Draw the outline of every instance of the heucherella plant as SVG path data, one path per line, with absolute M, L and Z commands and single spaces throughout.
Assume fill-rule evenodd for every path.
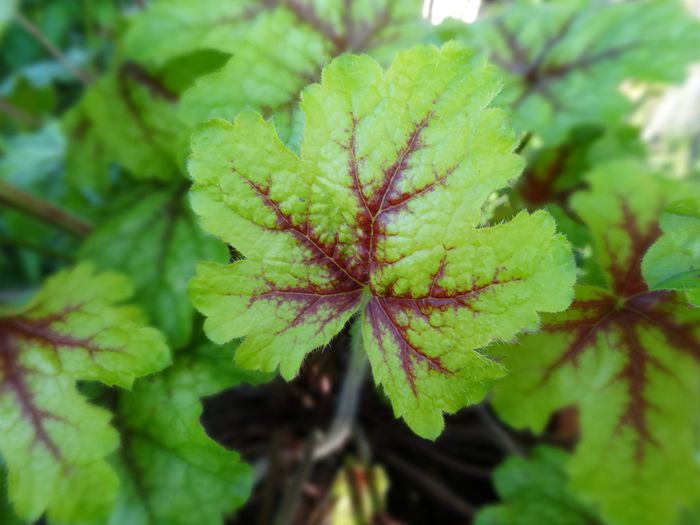
M 517 346 L 502 346 L 493 353 L 502 356 L 511 373 L 496 387 L 493 403 L 502 418 L 513 425 L 541 432 L 554 411 L 573 404 L 579 407 L 582 438 L 568 466 L 576 493 L 600 506 L 605 521 L 615 525 L 674 523 L 680 508 L 696 502 L 700 477 L 700 466 L 697 461 L 697 434 L 700 382 L 700 309 L 689 306 L 683 293 L 656 287 L 649 279 L 653 271 L 642 272 L 645 253 L 652 261 L 663 254 L 676 238 L 660 237 L 659 216 L 666 205 L 685 195 L 700 195 L 700 186 L 656 177 L 638 161 L 622 160 L 598 166 L 588 177 L 591 188 L 574 195 L 570 205 L 588 227 L 593 239 L 594 253 L 605 282 L 577 285 L 576 297 L 569 311 L 544 317 L 541 333 L 525 336 Z M 666 229 L 675 222 L 662 218 L 662 226 Z
M 169 362 L 169 352 L 162 334 L 146 326 L 138 309 L 120 304 L 129 296 L 130 285 L 126 279 L 116 274 L 106 273 L 96 275 L 88 264 L 61 272 L 50 279 L 32 301 L 23 307 L 0 312 L 0 441 L 0 449 L 9 473 L 9 497 L 18 516 L 33 522 L 45 512 L 56 522 L 77 523 L 102 517 L 112 506 L 118 487 L 117 476 L 105 458 L 119 446 L 119 434 L 110 426 L 110 412 L 90 404 L 77 390 L 76 381 L 87 380 L 129 389 L 136 378 L 163 369 Z
M 643 0 L 632 2 L 608 2 L 601 0 L 569 0 L 565 2 L 541 2 L 534 0 L 514 0 L 471 26 L 458 25 L 454 36 L 482 50 L 506 75 L 506 83 L 501 102 L 513 108 L 516 128 L 535 132 L 550 142 L 560 142 L 568 131 L 577 125 L 616 122 L 630 112 L 631 103 L 619 90 L 622 81 L 661 82 L 681 81 L 688 61 L 698 59 L 697 49 L 700 44 L 700 24 L 686 13 L 682 2 L 674 0 Z
M 492 383 L 505 374 L 505 368 L 481 350 L 494 341 L 508 341 L 521 331 L 538 329 L 538 312 L 559 312 L 571 303 L 575 269 L 569 243 L 555 232 L 554 220 L 545 212 L 520 213 L 508 223 L 479 228 L 481 206 L 490 194 L 518 176 L 524 163 L 513 151 L 516 140 L 503 110 L 488 107 L 501 85 L 495 70 L 462 46 L 448 44 L 441 49 L 423 46 L 401 53 L 386 72 L 370 57 L 346 55 L 335 60 L 324 70 L 320 84 L 305 88 L 301 102 L 305 125 L 299 157 L 282 144 L 272 123 L 251 112 L 241 113 L 233 123 L 213 119 L 194 135 L 189 169 L 193 179 L 192 204 L 205 229 L 235 247 L 244 258 L 229 265 L 202 263 L 191 285 L 191 300 L 208 317 L 204 329 L 217 344 L 245 336 L 235 355 L 240 366 L 269 371 L 278 369 L 287 380 L 295 376 L 306 354 L 326 344 L 359 311 L 362 339 L 377 384 L 382 386 L 395 411 L 417 434 L 434 439 L 443 429 L 442 415 L 483 399 Z
M 187 124 L 195 124 L 208 118 L 217 117 L 231 119 L 243 109 L 253 108 L 274 118 L 278 132 L 285 143 L 298 127 L 297 99 L 302 88 L 318 79 L 322 69 L 331 59 L 343 53 L 367 53 L 384 62 L 389 61 L 397 51 L 428 40 L 432 32 L 431 27 L 421 15 L 423 0 L 322 1 L 290 0 L 240 0 L 229 2 L 210 0 L 204 2 L 157 0 L 136 17 L 126 37 L 126 47 L 128 56 L 157 69 L 187 53 L 216 51 L 232 55 L 220 70 L 199 78 L 194 86 L 184 94 L 179 115 Z

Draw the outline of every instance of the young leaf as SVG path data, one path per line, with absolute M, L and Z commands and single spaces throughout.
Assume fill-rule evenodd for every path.
M 568 488 L 568 478 L 564 468 L 569 455 L 562 450 L 550 447 L 541 446 L 532 450 L 529 458 L 519 457 L 510 457 L 494 471 L 494 481 L 496 490 L 502 499 L 503 503 L 486 507 L 479 512 L 474 525 L 603 525 L 592 510 L 581 502 Z
M 587 499 L 601 505 L 603 517 L 613 525 L 636 525 L 672 523 L 680 507 L 687 504 L 700 494 L 695 425 L 698 421 L 700 362 L 700 310 L 689 307 L 679 293 L 652 290 L 642 277 L 641 258 L 659 236 L 658 217 L 665 203 L 678 193 L 699 192 L 697 187 L 684 187 L 649 174 L 638 162 L 619 161 L 601 165 L 589 177 L 591 189 L 573 196 L 571 206 L 589 227 L 594 243 L 594 252 L 606 278 L 606 286 L 578 286 L 574 303 L 568 311 L 543 318 L 543 333 L 523 337 L 520 344 L 498 349 L 511 373 L 495 390 L 494 405 L 507 423 L 541 432 L 552 412 L 574 403 L 580 407 L 582 438 L 570 465 L 573 487 Z
M 143 326 L 140 312 L 132 307 L 119 304 L 129 296 L 129 284 L 122 276 L 107 273 L 95 275 L 90 265 L 82 265 L 52 277 L 27 307 L 4 312 L 0 320 L 0 450 L 9 470 L 9 496 L 18 514 L 33 522 L 46 510 L 51 519 L 70 523 L 96 519 L 108 512 L 116 493 L 118 479 L 104 458 L 118 446 L 118 434 L 109 426 L 110 413 L 89 404 L 77 390 L 75 380 L 88 380 L 129 388 L 135 378 L 163 368 L 169 361 L 168 349 L 160 332 Z
M 95 230 L 86 240 L 80 251 L 81 257 L 92 260 L 102 268 L 121 271 L 129 275 L 134 285 L 136 298 L 156 325 L 164 331 L 173 347 L 181 348 L 189 341 L 192 328 L 193 310 L 186 293 L 187 282 L 194 274 L 196 260 L 209 259 L 224 262 L 228 257 L 227 249 L 215 239 L 203 233 L 196 223 L 186 198 L 186 187 L 180 186 L 162 189 L 148 188 L 130 194 L 116 207 L 119 211 Z
M 660 224 L 663 234 L 659 240 L 652 246 L 645 256 L 642 265 L 643 274 L 652 289 L 687 291 L 689 300 L 700 307 L 700 193 L 692 197 L 676 202 L 662 214 Z
M 416 433 L 433 438 L 443 430 L 443 415 L 480 400 L 505 369 L 478 350 L 497 340 L 508 340 L 523 330 L 537 328 L 539 311 L 562 311 L 570 302 L 575 267 L 568 242 L 554 232 L 554 222 L 547 213 L 519 214 L 512 222 L 478 230 L 481 206 L 489 194 L 517 176 L 523 164 L 512 152 L 515 140 L 503 111 L 487 107 L 500 87 L 493 69 L 459 46 L 449 44 L 440 50 L 423 46 L 401 53 L 387 72 L 368 56 L 343 55 L 325 68 L 320 85 L 308 86 L 301 99 L 306 125 L 299 158 L 280 142 L 273 125 L 255 113 L 242 112 L 233 123 L 215 119 L 195 134 L 190 169 L 194 182 L 191 201 L 205 228 L 232 245 L 246 258 L 231 265 L 202 264 L 190 287 L 194 305 L 207 316 L 206 329 L 210 338 L 219 343 L 246 336 L 236 353 L 239 365 L 269 371 L 279 368 L 285 379 L 295 376 L 306 353 L 329 342 L 355 312 L 362 309 L 362 334 L 376 382 L 384 388 L 396 412 Z
M 252 108 L 274 118 L 277 131 L 285 143 L 299 127 L 297 101 L 301 89 L 310 83 L 318 81 L 322 67 L 334 57 L 346 52 L 367 53 L 384 62 L 390 60 L 397 50 L 427 41 L 430 27 L 421 15 L 422 0 L 405 0 L 398 2 L 387 0 L 352 2 L 336 0 L 325 2 L 318 0 L 273 0 L 265 3 L 267 8 L 250 9 L 247 23 L 250 29 L 242 37 L 233 56 L 222 70 L 199 79 L 194 87 L 185 93 L 181 106 L 180 116 L 191 125 L 215 117 L 231 120 L 243 109 Z
M 117 468 L 121 481 L 121 490 L 115 509 L 108 521 L 108 525 L 214 525 L 223 523 L 223 516 L 241 505 L 248 498 L 252 481 L 252 470 L 240 461 L 237 453 L 228 451 L 207 436 L 199 421 L 202 411 L 200 398 L 217 393 L 242 381 L 255 381 L 255 377 L 234 367 L 227 353 L 210 343 L 179 353 L 173 367 L 160 374 L 138 381 L 133 390 L 119 394 L 115 424 L 121 432 L 122 444 L 116 459 Z
M 543 3 L 530 0 L 521 0 L 509 4 L 493 16 L 484 19 L 463 32 L 465 41 L 480 44 L 486 53 L 505 71 L 509 78 L 502 102 L 515 106 L 516 128 L 538 132 L 548 141 L 555 142 L 563 138 L 568 129 L 581 124 L 607 123 L 618 120 L 629 110 L 630 104 L 618 90 L 622 81 L 672 82 L 683 80 L 687 65 L 700 57 L 700 26 L 685 10 L 681 2 L 674 0 L 647 0 L 613 3 L 600 1 L 576 0 Z

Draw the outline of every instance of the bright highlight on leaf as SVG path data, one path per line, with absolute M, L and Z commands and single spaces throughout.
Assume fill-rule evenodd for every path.
M 294 377 L 307 353 L 330 342 L 355 312 L 361 311 L 363 339 L 376 382 L 384 388 L 396 414 L 420 435 L 433 438 L 443 430 L 442 416 L 483 398 L 493 381 L 505 374 L 504 368 L 479 350 L 496 340 L 509 340 L 521 331 L 538 328 L 538 311 L 558 312 L 570 304 L 575 265 L 567 241 L 555 233 L 553 219 L 545 212 L 519 214 L 509 223 L 479 229 L 480 208 L 489 195 L 519 175 L 523 161 L 512 153 L 515 139 L 503 111 L 487 107 L 500 88 L 494 70 L 460 46 L 448 45 L 440 50 L 423 46 L 400 54 L 387 72 L 369 57 L 346 55 L 334 60 L 324 71 L 320 84 L 307 87 L 302 97 L 305 128 L 299 157 L 281 143 L 273 126 L 254 113 L 244 112 L 232 123 L 215 119 L 194 136 L 190 170 L 193 180 L 192 203 L 205 228 L 236 248 L 245 258 L 230 265 L 202 264 L 190 287 L 194 305 L 207 316 L 206 331 L 218 343 L 245 336 L 236 354 L 239 365 L 266 371 L 280 370 L 285 379 Z
M 108 424 L 112 416 L 106 411 L 90 405 L 76 389 L 76 380 L 96 381 L 129 389 L 135 378 L 157 371 L 168 364 L 169 354 L 162 335 L 155 330 L 144 326 L 140 312 L 133 307 L 120 305 L 130 294 L 129 282 L 119 275 L 108 273 L 95 275 L 90 265 L 82 265 L 55 275 L 26 307 L 4 313 L 0 318 L 0 448 L 9 472 L 9 496 L 18 515 L 32 522 L 44 513 L 57 522 L 82 522 L 103 517 L 110 509 L 117 491 L 117 477 L 104 458 L 119 445 L 118 433 Z
M 512 425 L 542 431 L 552 412 L 576 403 L 581 413 L 582 437 L 569 467 L 574 490 L 601 507 L 603 517 L 612 525 L 655 525 L 674 522 L 680 508 L 698 497 L 700 469 L 696 460 L 700 383 L 700 310 L 689 306 L 681 293 L 653 290 L 642 276 L 641 260 L 660 235 L 658 217 L 665 204 L 681 195 L 699 195 L 700 188 L 655 177 L 636 161 L 617 161 L 599 166 L 589 177 L 591 188 L 572 197 L 571 206 L 591 230 L 596 258 L 606 278 L 606 287 L 578 286 L 573 306 L 564 313 L 544 317 L 542 333 L 524 337 L 519 344 L 500 349 L 511 374 L 495 389 L 494 404 L 501 416 Z

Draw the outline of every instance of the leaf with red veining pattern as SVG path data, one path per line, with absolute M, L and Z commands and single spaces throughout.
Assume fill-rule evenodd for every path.
M 593 189 L 576 194 L 570 204 L 591 230 L 594 252 L 607 281 L 606 287 L 578 286 L 574 303 L 567 312 L 544 317 L 543 333 L 523 337 L 521 343 L 500 349 L 511 374 L 496 388 L 494 403 L 501 416 L 512 425 L 542 431 L 551 413 L 570 404 L 578 405 L 581 412 L 582 439 L 570 465 L 573 485 L 582 495 L 601 506 L 607 522 L 616 525 L 672 523 L 680 507 L 696 498 L 700 491 L 696 454 L 700 365 L 700 310 L 689 307 L 680 293 L 652 290 L 642 276 L 641 260 L 660 235 L 658 216 L 668 200 L 687 191 L 686 187 L 647 173 L 644 167 L 633 161 L 618 161 L 602 165 L 588 177 Z
M 534 132 L 550 143 L 561 141 L 572 127 L 588 124 L 607 125 L 611 122 L 618 122 L 633 109 L 629 100 L 620 93 L 619 86 L 626 81 L 662 83 L 678 82 L 684 78 L 687 67 L 699 58 L 700 32 L 698 22 L 689 16 L 681 0 L 639 0 L 632 2 L 613 2 L 582 0 L 543 2 L 536 0 L 517 0 L 502 3 L 476 22 L 458 30 L 464 41 L 481 47 L 505 73 L 507 85 L 503 97 L 504 103 L 513 105 L 516 128 Z
M 272 125 L 254 113 L 243 113 L 233 122 L 213 121 L 196 135 L 189 169 L 195 181 L 191 201 L 205 228 L 236 248 L 245 258 L 230 265 L 202 264 L 190 288 L 194 304 L 207 316 L 206 331 L 216 343 L 246 337 L 236 353 L 239 364 L 268 371 L 279 368 L 286 379 L 295 376 L 306 353 L 329 342 L 355 312 L 361 311 L 362 336 L 376 382 L 386 391 L 395 412 L 419 434 L 435 438 L 443 428 L 442 415 L 481 400 L 494 380 L 503 375 L 503 367 L 479 351 L 495 340 L 509 340 L 519 332 L 538 328 L 538 311 L 562 311 L 570 302 L 575 267 L 568 242 L 554 232 L 554 221 L 545 212 L 521 213 L 509 223 L 478 229 L 481 206 L 489 195 L 518 175 L 523 163 L 512 152 L 515 140 L 504 113 L 488 106 L 500 87 L 492 69 L 460 46 L 448 45 L 443 48 L 421 47 L 402 53 L 386 72 L 369 57 L 346 55 L 336 60 L 325 70 L 320 84 L 308 87 L 301 96 L 306 125 L 299 158 L 281 143 Z
M 9 470 L 9 494 L 18 514 L 32 522 L 46 511 L 51 519 L 68 523 L 97 519 L 107 514 L 116 494 L 117 484 L 116 476 L 104 458 L 118 446 L 118 435 L 109 424 L 111 416 L 107 411 L 90 405 L 76 389 L 76 380 L 95 380 L 107 384 L 129 388 L 135 378 L 162 369 L 168 362 L 169 354 L 162 335 L 154 329 L 145 327 L 140 312 L 132 307 L 119 305 L 130 295 L 130 285 L 122 276 L 107 273 L 95 275 L 91 266 L 81 265 L 72 270 L 62 272 L 50 279 L 33 300 L 25 307 L 0 314 L 0 450 Z

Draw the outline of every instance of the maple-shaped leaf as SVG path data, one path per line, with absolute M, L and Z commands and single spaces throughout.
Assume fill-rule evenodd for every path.
M 306 353 L 329 342 L 355 312 L 362 311 L 362 337 L 376 380 L 388 395 L 396 414 L 421 436 L 436 437 L 443 428 L 442 415 L 482 399 L 491 384 L 505 369 L 479 350 L 496 340 L 508 340 L 521 331 L 538 327 L 538 311 L 560 311 L 570 303 L 575 270 L 570 248 L 546 212 L 521 213 L 509 223 L 478 229 L 481 205 L 491 193 L 518 175 L 523 161 L 511 152 L 516 139 L 502 110 L 487 107 L 500 87 L 494 70 L 461 46 L 449 45 L 442 48 L 420 47 L 401 53 L 386 72 L 368 56 L 343 55 L 325 68 L 321 83 L 305 89 L 301 104 L 306 124 L 299 157 L 280 141 L 273 125 L 251 111 L 240 114 L 233 123 L 216 119 L 195 134 L 189 168 L 193 178 L 192 205 L 206 229 L 234 246 L 245 258 L 231 265 L 202 264 L 190 288 L 194 304 L 207 316 L 206 329 L 210 338 L 219 343 L 246 336 L 236 354 L 239 365 L 269 371 L 279 368 L 285 379 L 295 376 Z
M 603 517 L 613 525 L 672 523 L 680 507 L 700 495 L 700 469 L 696 459 L 700 385 L 700 309 L 690 307 L 681 293 L 652 290 L 642 276 L 641 260 L 660 234 L 658 219 L 665 204 L 679 195 L 700 192 L 699 188 L 656 177 L 637 161 L 622 160 L 600 165 L 588 178 L 592 188 L 574 195 L 570 205 L 591 231 L 594 254 L 605 275 L 605 286 L 578 285 L 574 302 L 568 312 L 544 317 L 542 333 L 525 336 L 519 344 L 493 350 L 502 356 L 511 374 L 495 388 L 494 405 L 506 422 L 541 432 L 552 412 L 575 403 L 579 408 L 582 437 L 569 468 L 575 491 L 601 506 Z
M 111 417 L 109 412 L 91 405 L 76 389 L 76 380 L 88 380 L 129 388 L 137 377 L 159 370 L 169 362 L 169 352 L 159 331 L 144 326 L 138 309 L 120 304 L 130 295 L 130 285 L 124 277 L 109 273 L 95 275 L 90 265 L 81 265 L 73 269 L 64 271 L 51 278 L 27 306 L 3 311 L 0 320 L 0 450 L 9 470 L 9 496 L 19 516 L 34 522 L 45 510 L 51 519 L 70 523 L 94 519 L 108 512 L 117 490 L 117 478 L 104 458 L 118 446 L 118 435 L 109 424 Z
M 687 291 L 688 298 L 694 304 L 700 306 L 700 191 L 695 195 L 671 204 L 661 217 L 660 224 L 663 234 L 645 255 L 642 265 L 643 274 L 652 289 L 680 290 Z
M 121 481 L 121 490 L 108 525 L 211 525 L 223 523 L 223 517 L 244 503 L 252 487 L 252 470 L 233 452 L 227 450 L 208 437 L 199 421 L 202 411 L 200 398 L 214 394 L 244 381 L 255 382 L 258 378 L 235 367 L 227 353 L 209 343 L 177 353 L 174 365 L 162 373 L 138 381 L 131 392 L 122 392 L 117 399 L 115 424 L 120 431 L 122 443 L 115 460 Z
M 619 86 L 625 80 L 649 82 L 675 82 L 683 79 L 688 65 L 700 57 L 700 26 L 678 0 L 646 0 L 614 3 L 595 0 L 570 0 L 566 2 L 537 2 L 530 0 L 521 0 L 507 4 L 503 9 L 458 32 L 460 38 L 480 47 L 508 75 L 502 103 L 514 106 L 516 128 L 537 132 L 549 141 L 558 141 L 575 125 L 597 123 L 604 124 L 621 119 L 629 110 L 632 104 L 620 93 Z
M 592 509 L 582 503 L 568 487 L 568 477 L 565 470 L 568 454 L 562 450 L 551 447 L 539 446 L 531 451 L 528 457 L 511 456 L 493 472 L 493 480 L 497 492 L 502 499 L 502 503 L 485 507 L 477 515 L 474 525 L 603 525 Z
M 228 251 L 220 242 L 202 232 L 196 222 L 186 198 L 186 187 L 180 186 L 157 188 L 148 186 L 123 196 L 115 207 L 116 211 L 87 238 L 80 251 L 81 257 L 92 261 L 104 269 L 117 270 L 127 274 L 134 285 L 136 298 L 154 323 L 165 332 L 172 347 L 181 348 L 189 341 L 193 322 L 193 310 L 186 293 L 187 282 L 194 274 L 196 261 L 202 259 L 224 261 L 228 260 Z
M 353 2 L 342 0 L 272 0 L 264 2 L 254 2 L 252 7 L 245 9 L 247 31 L 236 25 L 236 33 L 239 37 L 233 56 L 221 71 L 199 78 L 192 89 L 184 94 L 179 115 L 191 125 L 215 117 L 232 120 L 239 111 L 251 108 L 273 117 L 277 130 L 284 142 L 291 140 L 297 144 L 300 121 L 297 103 L 300 91 L 308 84 L 318 81 L 322 67 L 335 57 L 343 53 L 367 53 L 383 62 L 389 61 L 397 51 L 428 40 L 431 26 L 422 18 L 422 0 L 385 0 Z

